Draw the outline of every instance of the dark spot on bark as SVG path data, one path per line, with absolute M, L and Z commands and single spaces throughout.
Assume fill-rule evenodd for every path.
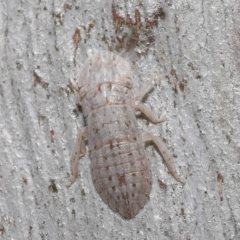
M 110 147 L 109 145 L 110 149 L 113 149 L 114 148 L 113 143 L 113 141 L 111 140 L 109 140 L 109 143 Z M 110 130 L 109 133 L 110 135 Z
M 111 92 L 112 88 L 112 84 L 110 83 L 109 82 L 108 86 Z
M 55 183 L 55 180 L 54 179 L 50 179 L 50 185 L 48 187 L 49 191 L 54 192 L 52 193 L 57 193 L 58 191 L 58 189 Z
M 84 197 L 86 194 L 83 188 L 81 191 L 81 195 Z

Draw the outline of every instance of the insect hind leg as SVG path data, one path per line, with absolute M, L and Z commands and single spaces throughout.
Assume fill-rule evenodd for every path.
M 72 174 L 70 181 L 66 186 L 68 188 L 74 183 L 79 174 L 79 161 L 86 153 L 86 149 L 85 140 L 87 136 L 87 127 L 84 127 L 83 129 L 79 131 L 76 142 L 75 144 L 73 153 L 71 159 L 71 176 Z
M 143 136 L 143 140 L 144 142 L 151 141 L 154 143 L 162 156 L 170 173 L 176 180 L 184 185 L 186 182 L 186 180 L 178 175 L 175 168 L 173 159 L 171 154 L 164 143 L 160 138 L 156 136 L 151 133 L 148 133 Z

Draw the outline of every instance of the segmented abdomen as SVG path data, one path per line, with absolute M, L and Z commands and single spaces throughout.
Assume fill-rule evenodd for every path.
M 88 130 L 88 142 L 90 154 L 93 180 L 96 188 L 103 200 L 115 211 L 120 213 L 123 217 L 128 218 L 135 216 L 144 205 L 148 199 L 151 188 L 152 179 L 150 165 L 149 161 L 146 157 L 144 145 L 142 141 L 142 136 L 137 124 L 136 118 L 131 107 L 122 103 L 121 105 L 108 105 L 91 111 L 87 118 Z

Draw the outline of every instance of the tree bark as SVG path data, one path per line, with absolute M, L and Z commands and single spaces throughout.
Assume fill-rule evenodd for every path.
M 221 1 L 185 1 L 119 1 L 38 1 L 2 0 L 0 4 L 0 171 L 0 239 L 168 239 L 201 240 L 240 239 L 240 202 L 239 198 L 240 180 L 240 74 L 239 70 L 240 36 L 240 22 L 239 3 L 231 0 Z M 98 50 L 109 50 L 127 59 L 132 68 L 135 95 L 151 77 L 157 83 L 144 100 L 160 116 L 167 120 L 161 124 L 153 124 L 139 117 L 138 122 L 143 133 L 151 132 L 163 139 L 173 155 L 177 172 L 188 180 L 184 187 L 172 178 L 155 148 L 149 145 L 146 150 L 152 165 L 153 185 L 149 201 L 136 217 L 130 220 L 125 220 L 111 210 L 102 200 L 95 190 L 91 177 L 90 160 L 88 154 L 80 161 L 80 176 L 69 190 L 65 187 L 70 177 L 70 159 L 78 130 L 84 126 L 84 121 L 77 103 L 79 96 L 74 90 L 79 70 L 86 59 Z

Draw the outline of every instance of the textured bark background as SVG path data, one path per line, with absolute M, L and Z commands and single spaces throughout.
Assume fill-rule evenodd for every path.
M 120 1 L 86 1 L 40 0 L 36 1 L 4 0 L 0 2 L 0 202 L 0 239 L 156 239 L 167 240 L 171 239 L 202 240 L 240 239 L 240 199 L 239 195 L 240 183 L 240 61 L 240 18 L 239 3 L 231 0 L 212 0 Z M 78 95 L 73 89 L 79 70 L 86 59 L 100 49 L 115 52 L 128 60 L 132 67 L 134 78 L 134 92 L 138 91 L 144 83 L 152 77 L 157 83 L 144 102 L 150 105 L 153 111 L 166 118 L 166 122 L 156 125 L 150 123 L 144 119 L 139 119 L 139 125 L 143 132 L 151 132 L 162 137 L 173 155 L 178 172 L 187 179 L 187 184 L 183 187 L 170 176 L 161 158 L 154 147 L 148 145 L 147 152 L 152 164 L 153 178 L 153 185 L 149 201 L 134 219 L 125 220 L 109 209 L 96 192 L 92 182 L 90 171 L 90 161 L 88 155 L 81 160 L 80 167 L 81 176 L 69 190 L 65 186 L 69 179 L 71 154 L 78 130 L 84 126 L 83 118 L 77 106 Z M 167 185 L 166 190 L 158 185 L 158 178 Z

